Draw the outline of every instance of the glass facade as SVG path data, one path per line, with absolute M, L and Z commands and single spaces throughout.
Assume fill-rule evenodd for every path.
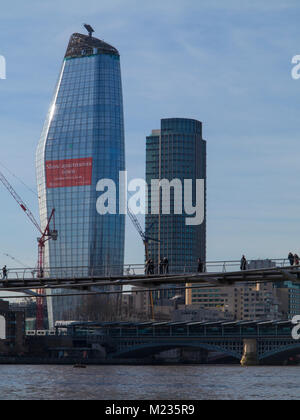
M 202 137 L 202 123 L 198 121 L 189 119 L 162 119 L 160 130 L 153 130 L 152 135 L 147 137 L 146 166 L 146 180 L 149 187 L 148 202 L 148 214 L 146 218 L 146 229 L 148 236 L 161 242 L 149 241 L 149 257 L 154 261 L 156 268 L 163 257 L 168 258 L 170 273 L 181 273 L 185 271 L 193 272 L 197 271 L 197 261 L 199 257 L 206 261 L 206 217 L 202 225 L 192 226 L 186 226 L 186 218 L 190 217 L 184 212 L 179 215 L 174 213 L 174 190 L 171 188 L 171 215 L 162 215 L 162 203 L 159 204 L 160 214 L 156 215 L 151 214 L 151 181 L 154 179 L 171 181 L 178 178 L 183 186 L 186 179 L 193 180 L 193 201 L 196 196 L 196 179 L 205 179 L 205 196 L 206 194 L 206 142 Z M 205 210 L 206 214 L 206 203 L 204 203 Z
M 119 53 L 115 48 L 93 37 L 79 34 L 73 34 L 70 41 L 37 150 L 36 160 L 41 226 L 45 228 L 52 209 L 55 208 L 55 221 L 59 240 L 47 242 L 45 252 L 45 272 L 49 268 L 51 274 L 63 277 L 97 275 L 122 273 L 124 260 L 125 215 L 98 215 L 96 208 L 97 197 L 101 194 L 96 191 L 96 186 L 99 180 L 106 178 L 114 180 L 117 186 L 119 182 L 119 171 L 125 171 L 124 121 L 120 61 Z M 73 308 L 80 306 L 81 297 L 57 298 L 49 299 L 48 308 L 49 312 L 50 326 L 57 320 L 68 320 L 68 313 L 74 314 Z

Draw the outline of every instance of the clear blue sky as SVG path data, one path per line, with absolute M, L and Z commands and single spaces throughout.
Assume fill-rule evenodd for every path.
M 196 118 L 204 122 L 204 136 L 208 143 L 208 206 L 207 241 L 208 259 L 238 259 L 244 252 L 249 258 L 286 256 L 290 250 L 300 252 L 300 153 L 299 149 L 300 123 L 300 81 L 291 79 L 292 57 L 300 53 L 299 0 L 270 0 L 266 2 L 255 0 L 153 0 L 149 2 L 138 0 L 90 0 L 86 2 L 75 0 L 12 0 L 1 3 L 0 24 L 0 55 L 5 55 L 7 62 L 7 80 L 0 80 L 0 111 L 1 143 L 0 162 L 35 189 L 35 151 L 68 41 L 71 34 L 82 30 L 82 23 L 90 23 L 96 30 L 96 36 L 116 46 L 121 54 L 125 112 L 127 169 L 130 178 L 143 177 L 145 168 L 145 138 L 153 128 L 159 128 L 161 118 L 170 117 Z M 5 189 L 0 186 L 0 264 L 15 265 L 1 254 L 6 252 L 34 266 L 37 258 L 36 233 Z M 143 245 L 133 227 L 128 222 L 126 252 L 126 262 L 143 262 Z M 37 216 L 38 210 L 36 197 L 21 184 L 4 171 Z

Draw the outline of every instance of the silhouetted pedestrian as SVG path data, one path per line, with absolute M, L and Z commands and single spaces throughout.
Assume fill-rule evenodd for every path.
M 247 260 L 245 256 L 243 255 L 242 259 L 241 260 L 241 264 L 240 268 L 242 272 L 243 271 L 247 270 Z
M 3 280 L 8 278 L 7 273 L 7 266 L 5 265 L 2 270 L 2 275 L 3 273 L 2 278 Z
M 295 266 L 299 266 L 300 263 L 299 258 L 299 257 L 296 253 L 294 256 L 294 262 Z
M 294 255 L 290 252 L 288 256 L 288 260 L 289 260 L 291 266 L 293 266 L 295 261 L 295 259 Z
M 198 273 L 203 273 L 204 271 L 204 264 L 201 258 L 199 258 L 198 261 Z
M 150 275 L 154 275 L 154 263 L 152 259 L 151 259 L 149 263 L 149 273 Z
M 169 274 L 169 263 L 168 258 L 165 257 L 163 260 L 164 275 L 165 274 Z
M 164 274 L 164 263 L 163 259 L 161 259 L 159 265 L 159 271 L 160 275 Z

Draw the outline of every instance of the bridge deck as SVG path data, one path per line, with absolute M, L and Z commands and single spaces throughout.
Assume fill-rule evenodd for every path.
M 67 277 L 63 276 L 47 277 L 41 279 L 34 276 L 29 277 L 29 272 L 17 273 L 17 277 L 0 280 L 0 287 L 4 290 L 13 291 L 20 290 L 44 288 L 90 288 L 94 286 L 101 287 L 112 286 L 132 286 L 148 288 L 168 286 L 172 285 L 177 286 L 189 284 L 200 285 L 228 286 L 237 283 L 280 282 L 285 281 L 300 282 L 300 267 L 273 267 L 275 268 L 241 271 L 201 273 L 187 273 L 171 275 L 156 275 L 148 276 L 141 274 L 118 276 L 82 276 L 78 277 L 74 276 Z

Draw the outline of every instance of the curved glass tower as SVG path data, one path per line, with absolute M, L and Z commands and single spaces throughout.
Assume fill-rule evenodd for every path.
M 119 185 L 119 171 L 125 171 L 124 129 L 123 106 L 120 61 L 120 55 L 115 48 L 93 37 L 76 33 L 72 34 L 39 143 L 36 156 L 37 178 L 41 224 L 43 230 L 52 211 L 55 207 L 55 221 L 58 232 L 58 241 L 48 241 L 45 251 L 45 270 L 50 269 L 53 275 L 72 276 L 102 275 L 108 273 L 118 274 L 123 271 L 124 256 L 125 215 L 98 215 L 96 208 L 96 202 L 99 195 L 95 189 L 99 180 L 109 178 Z M 80 297 L 64 298 L 56 298 L 49 300 L 54 304 L 48 305 L 50 326 L 57 320 L 67 320 L 70 316 L 74 317 L 74 308 L 80 308 Z

